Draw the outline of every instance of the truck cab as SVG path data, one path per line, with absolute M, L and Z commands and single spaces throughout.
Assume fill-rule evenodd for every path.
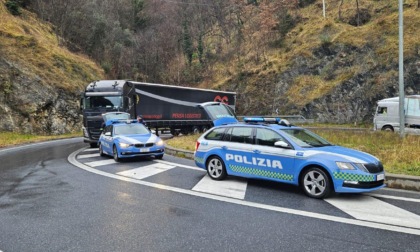
M 109 112 L 121 111 L 123 107 L 122 87 L 126 81 L 108 80 L 110 81 L 95 81 L 89 84 L 81 95 L 80 106 L 83 116 L 83 128 L 84 142 L 89 143 L 92 147 L 96 147 L 101 132 L 101 128 L 103 121 L 102 114 Z

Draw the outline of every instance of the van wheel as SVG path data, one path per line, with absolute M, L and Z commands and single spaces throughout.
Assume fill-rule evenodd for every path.
M 209 158 L 206 165 L 208 175 L 213 179 L 216 180 L 223 180 L 227 175 L 227 174 L 224 163 L 220 158 L 216 156 L 213 156 Z
M 305 170 L 301 177 L 300 185 L 307 196 L 314 198 L 320 199 L 325 198 L 331 193 L 331 182 L 329 176 L 321 169 L 316 167 L 312 167 L 306 170 Z
M 394 130 L 392 126 L 384 126 L 382 129 L 382 131 L 387 131 L 394 132 Z

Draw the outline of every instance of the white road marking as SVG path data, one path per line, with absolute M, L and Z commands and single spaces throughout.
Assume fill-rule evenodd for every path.
M 191 190 L 196 191 L 223 196 L 240 199 L 244 199 L 247 186 L 247 181 L 230 180 L 216 181 L 212 179 L 207 175 L 195 185 L 196 186 Z
M 84 163 L 87 165 L 93 167 L 101 166 L 106 165 L 118 163 L 115 160 L 111 159 L 105 159 L 107 160 L 103 160 L 90 162 Z
M 350 215 L 359 220 L 363 220 L 368 221 L 393 225 L 413 228 L 420 229 L 420 216 L 390 204 L 369 196 L 360 195 L 350 198 L 335 198 L 325 199 L 325 201 Z
M 171 169 L 177 166 L 175 166 L 160 163 L 154 164 L 137 168 L 135 169 L 127 170 L 116 174 L 121 175 L 127 177 L 138 179 L 143 179 L 160 173 Z
M 179 188 L 130 178 L 110 173 L 95 169 L 77 161 L 75 156 L 81 151 L 78 150 L 69 155 L 68 160 L 70 163 L 86 171 L 99 175 L 120 180 L 154 188 L 199 197 L 245 206 L 251 207 L 283 213 L 329 221 L 340 223 L 372 228 L 396 232 L 411 234 L 420 236 L 420 230 L 418 229 L 404 227 L 359 220 L 352 219 L 311 212 L 280 207 L 242 200 L 215 195 Z
M 179 167 L 195 170 L 203 171 L 205 170 L 197 167 L 196 167 L 180 164 L 170 162 L 161 160 L 153 160 L 156 162 L 165 164 L 172 165 Z
M 420 203 L 420 199 L 410 198 L 395 196 L 388 195 L 384 195 L 369 193 L 365 193 L 365 195 L 368 195 L 373 197 L 382 198 L 397 200 L 403 201 L 412 202 Z
M 78 155 L 77 157 L 78 159 L 89 158 L 94 157 L 98 157 L 101 155 L 98 153 L 94 153 L 96 154 L 90 154 Z
M 95 152 L 93 151 L 98 152 L 99 150 L 99 148 L 87 148 L 82 151 L 84 152 Z

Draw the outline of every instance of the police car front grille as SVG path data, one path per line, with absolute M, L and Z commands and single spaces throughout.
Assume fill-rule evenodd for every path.
M 138 148 L 147 147 L 152 147 L 153 145 L 153 143 L 148 143 L 144 144 L 135 144 L 134 146 Z
M 380 162 L 377 164 L 370 163 L 368 164 L 364 164 L 365 168 L 371 173 L 375 173 L 382 172 L 384 170 L 383 167 L 382 163 Z

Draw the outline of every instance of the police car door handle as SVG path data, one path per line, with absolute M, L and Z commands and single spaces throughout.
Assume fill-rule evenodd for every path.
M 223 150 L 227 150 L 228 149 L 227 146 L 223 146 L 221 147 Z
M 253 150 L 254 153 L 260 154 L 262 152 L 259 150 Z

